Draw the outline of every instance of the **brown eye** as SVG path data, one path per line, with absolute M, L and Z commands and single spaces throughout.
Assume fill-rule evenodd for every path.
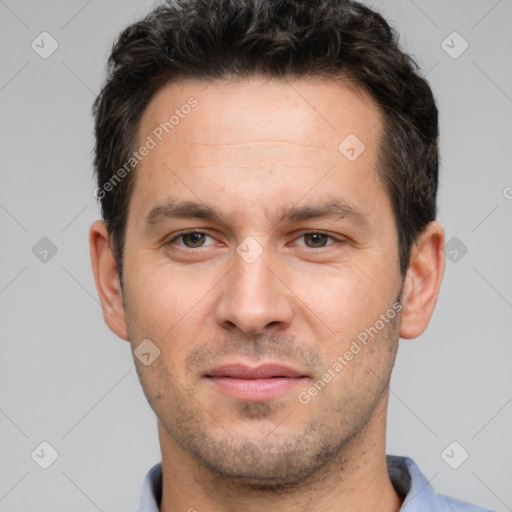
M 206 243 L 207 239 L 211 239 L 211 241 L 216 242 L 213 238 L 205 233 L 196 231 L 190 231 L 181 234 L 175 237 L 167 243 L 170 245 L 175 245 L 180 246 L 186 248 L 200 248 L 208 244 Z
M 204 233 L 197 232 L 193 232 L 182 235 L 177 238 L 182 238 L 184 245 L 189 248 L 195 248 L 203 246 L 206 236 Z
M 303 236 L 306 246 L 312 248 L 320 248 L 326 246 L 329 238 L 333 238 L 329 236 L 321 233 L 307 233 Z

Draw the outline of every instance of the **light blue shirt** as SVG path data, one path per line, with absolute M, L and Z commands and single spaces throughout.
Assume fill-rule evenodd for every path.
M 459 500 L 435 493 L 433 489 L 412 459 L 405 457 L 387 456 L 387 463 L 389 476 L 397 493 L 404 501 L 400 511 L 407 512 L 492 512 L 490 511 Z M 158 512 L 162 494 L 162 467 L 160 462 L 151 468 L 144 480 L 138 512 Z

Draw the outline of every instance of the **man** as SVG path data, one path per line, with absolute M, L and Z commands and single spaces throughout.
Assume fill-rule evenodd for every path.
M 339 0 L 171 0 L 122 32 L 109 59 L 109 77 L 95 104 L 97 194 L 105 221 L 93 223 L 90 235 L 93 270 L 107 325 L 120 337 L 130 341 L 139 378 L 156 417 L 163 461 L 147 473 L 139 511 L 368 511 L 476 511 L 482 509 L 435 493 L 412 460 L 384 455 L 388 385 L 400 337 L 415 338 L 425 330 L 435 306 L 444 270 L 444 229 L 435 221 L 438 174 L 438 116 L 431 89 L 416 71 L 415 62 L 398 48 L 396 36 L 382 17 L 359 3 Z

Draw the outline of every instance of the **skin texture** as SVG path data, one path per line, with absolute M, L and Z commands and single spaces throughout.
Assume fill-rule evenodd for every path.
M 377 175 L 377 152 L 383 121 L 375 102 L 364 91 L 341 83 L 299 80 L 288 82 L 257 78 L 203 83 L 190 81 L 163 87 L 146 108 L 139 129 L 140 144 L 192 96 L 198 103 L 139 163 L 128 214 L 122 292 L 106 226 L 98 220 L 91 228 L 90 240 L 94 274 L 107 325 L 120 337 L 130 341 L 133 349 L 148 338 L 161 352 L 149 367 L 134 359 L 146 397 L 157 416 L 164 477 L 162 511 L 198 509 L 212 511 L 315 510 L 399 510 L 400 502 L 390 483 L 385 464 L 385 430 L 389 380 L 400 338 L 416 338 L 427 326 L 436 301 L 444 269 L 444 231 L 437 222 L 430 223 L 414 244 L 406 280 L 400 276 L 397 233 L 391 203 Z M 281 363 L 298 371 L 305 377 L 276 398 L 254 401 L 237 399 L 223 393 L 206 376 L 213 367 L 240 362 L 248 364 Z M 289 208 L 317 207 L 337 201 L 349 207 L 352 214 L 309 218 L 281 218 Z M 191 201 L 215 210 L 217 218 L 167 217 L 168 202 Z M 359 334 L 375 325 L 377 332 L 337 372 L 332 366 L 349 350 Z M 338 150 L 339 143 L 353 133 L 365 144 L 365 150 L 352 162 Z M 298 398 L 331 369 L 331 380 L 304 404 Z M 391 321 L 376 323 L 387 312 L 400 310 Z M 205 234 L 179 237 L 185 229 Z M 247 253 L 255 258 L 249 262 L 240 255 Z

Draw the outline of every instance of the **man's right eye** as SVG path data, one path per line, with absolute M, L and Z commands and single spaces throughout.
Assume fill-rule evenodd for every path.
M 208 237 L 215 243 L 216 241 L 210 236 L 205 233 L 198 231 L 187 231 L 189 232 L 182 233 L 176 236 L 167 243 L 169 244 L 174 244 L 180 247 L 190 248 L 190 249 L 203 247 L 206 245 L 205 241 Z M 181 240 L 181 243 L 178 242 Z

